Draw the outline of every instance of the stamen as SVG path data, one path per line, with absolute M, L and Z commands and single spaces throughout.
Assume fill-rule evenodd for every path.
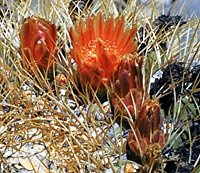
M 97 42 L 97 38 L 96 40 L 91 40 L 83 47 L 81 52 L 84 56 L 85 58 L 85 62 L 89 63 L 90 64 L 96 63 L 98 61 L 98 57 L 96 53 Z M 115 54 L 117 57 L 118 53 L 116 49 L 116 43 L 108 40 L 103 41 L 102 39 L 103 44 L 105 52 L 106 50 L 108 53 Z

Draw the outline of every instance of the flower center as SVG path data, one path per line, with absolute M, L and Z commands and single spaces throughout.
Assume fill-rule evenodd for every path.
M 113 53 L 111 54 L 115 53 L 113 54 L 118 54 L 117 50 L 116 49 L 116 43 L 108 40 L 104 41 L 104 50 L 108 51 L 108 53 Z
M 96 40 L 93 40 L 89 41 L 89 43 L 85 45 L 82 49 L 81 53 L 84 55 L 84 59 L 83 60 L 86 64 L 91 65 L 95 64 L 98 60 L 98 56 L 96 54 Z
M 90 55 L 86 56 L 85 61 L 89 64 L 95 64 L 97 62 L 98 58 L 96 54 L 91 53 Z
M 81 52 L 84 56 L 84 57 L 83 61 L 89 65 L 93 65 L 97 63 L 98 63 L 99 58 L 97 54 L 97 45 L 98 41 L 100 41 L 102 45 L 102 47 L 100 48 L 102 48 L 107 52 L 110 54 L 113 54 L 118 55 L 118 53 L 116 49 L 116 43 L 108 40 L 104 40 L 106 41 L 99 39 L 100 40 L 96 39 L 97 40 L 92 40 L 90 41 L 83 47 Z

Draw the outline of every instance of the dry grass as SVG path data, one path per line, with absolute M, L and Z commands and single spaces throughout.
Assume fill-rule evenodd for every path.
M 107 16 L 112 12 L 116 16 L 123 14 L 126 16 L 126 20 L 127 28 L 136 23 L 140 27 L 148 23 L 152 26 L 152 21 L 160 15 L 157 9 L 155 2 L 143 4 L 136 7 L 134 1 L 130 1 L 123 11 L 115 5 L 113 1 L 106 0 L 93 2 L 88 8 L 69 8 L 69 0 L 53 1 L 42 1 L 38 0 L 38 3 L 29 1 L 13 1 L 7 4 L 8 12 L 3 11 L 4 16 L 0 21 L 0 101 L 0 171 L 13 172 L 17 166 L 23 173 L 25 167 L 31 172 L 88 172 L 104 172 L 108 166 L 114 173 L 118 169 L 123 170 L 123 167 L 128 161 L 121 159 L 125 152 L 124 147 L 124 140 L 121 127 L 115 128 L 114 121 L 109 114 L 110 108 L 109 104 L 103 107 L 100 103 L 94 92 L 89 89 L 83 92 L 78 89 L 75 67 L 71 64 L 71 59 L 68 53 L 70 40 L 68 31 L 76 18 L 85 17 L 90 14 L 95 14 L 100 10 L 104 11 Z M 37 15 L 55 23 L 58 29 L 58 43 L 60 63 L 58 64 L 59 70 L 67 76 L 68 80 L 66 86 L 62 87 L 56 85 L 54 81 L 49 81 L 48 75 L 43 76 L 37 71 L 34 75 L 30 75 L 22 66 L 19 51 L 19 31 L 21 27 L 23 19 L 31 15 Z M 150 52 L 144 52 L 146 72 L 144 70 L 145 78 L 145 85 L 147 92 L 150 88 L 150 78 L 155 72 L 169 63 L 180 60 L 186 62 L 188 67 L 195 61 L 200 61 L 199 50 L 199 22 L 197 18 L 187 20 L 189 21 L 181 27 L 177 26 L 164 35 L 160 33 L 156 37 L 154 27 L 149 32 L 151 39 L 146 46 L 151 48 Z M 178 123 L 185 118 L 180 118 L 187 106 L 181 106 L 179 100 L 183 98 L 177 98 L 171 117 L 174 122 Z M 179 137 L 182 132 L 186 129 L 188 130 L 188 123 L 183 125 L 182 131 L 178 130 L 172 133 L 167 129 L 169 137 L 167 143 L 173 145 L 173 140 Z M 169 46 L 165 52 L 159 48 L 159 42 L 165 38 Z M 97 113 L 103 117 L 101 121 L 94 119 Z M 54 69 L 53 78 L 57 75 L 58 69 Z M 112 135 L 108 134 L 111 129 L 115 129 Z M 88 99 L 90 94 L 87 92 L 92 92 L 92 99 Z M 186 102 L 192 98 L 192 95 L 186 99 Z M 197 118 L 199 118 L 200 112 L 198 109 L 198 114 Z M 20 164 L 15 163 L 17 159 Z

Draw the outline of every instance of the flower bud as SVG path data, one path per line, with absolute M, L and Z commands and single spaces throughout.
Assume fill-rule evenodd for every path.
M 57 40 L 57 30 L 55 25 L 41 18 L 34 16 L 25 19 L 22 26 L 20 33 L 20 50 L 22 57 L 22 61 L 25 68 L 30 72 L 32 72 L 37 69 L 37 67 L 41 70 L 45 70 L 45 71 L 53 68 L 53 66 L 54 62 L 57 57 L 56 38 Z

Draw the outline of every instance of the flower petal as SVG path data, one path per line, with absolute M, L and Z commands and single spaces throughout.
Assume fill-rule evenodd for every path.
M 35 53 L 34 51 L 35 55 L 35 60 L 37 63 L 39 68 L 40 67 L 44 67 L 48 65 L 49 51 L 45 42 L 43 41 L 45 40 L 38 40 L 35 46 Z

